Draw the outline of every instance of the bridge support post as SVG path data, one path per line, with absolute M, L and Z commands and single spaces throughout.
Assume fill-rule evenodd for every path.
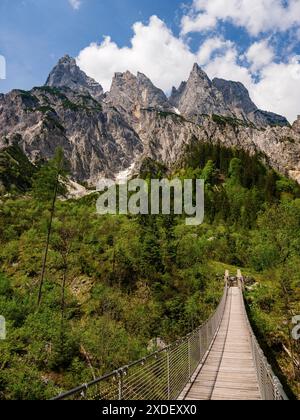
M 244 291 L 244 278 L 240 269 L 237 272 L 238 287 L 243 291 Z
M 199 329 L 199 364 L 202 360 L 202 342 L 201 329 Z
M 170 351 L 171 350 L 167 349 L 167 382 L 167 393 L 168 401 L 172 400 L 171 399 L 171 380 L 170 373 L 171 375 L 170 366 Z
M 189 337 L 188 342 L 188 361 L 189 377 L 189 383 L 191 383 L 192 376 L 191 365 L 191 342 Z
M 227 271 L 226 269 L 224 278 L 225 286 L 228 286 L 229 282 L 229 280 L 230 274 L 228 269 Z
M 122 401 L 123 399 L 123 372 L 119 372 L 119 380 L 118 389 L 119 397 L 119 401 Z

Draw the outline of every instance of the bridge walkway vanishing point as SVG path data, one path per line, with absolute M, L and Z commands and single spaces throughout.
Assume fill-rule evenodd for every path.
M 245 315 L 242 293 L 240 287 L 231 287 L 228 292 L 228 296 L 223 319 L 218 333 L 216 337 L 206 360 L 198 375 L 185 396 L 185 400 L 261 400 L 259 384 L 252 352 L 251 339 Z
M 52 400 L 103 400 L 107 401 L 120 400 L 149 400 L 153 401 L 176 400 L 288 400 L 280 382 L 274 374 L 257 341 L 249 322 L 243 299 L 244 280 L 239 270 L 236 277 L 230 278 L 228 270 L 225 275 L 225 287 L 223 297 L 216 311 L 209 320 L 189 335 L 163 349 L 149 356 L 93 381 L 60 395 Z

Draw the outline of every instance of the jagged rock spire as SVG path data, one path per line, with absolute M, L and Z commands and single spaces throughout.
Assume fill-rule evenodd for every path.
M 191 117 L 200 116 L 204 114 L 209 114 L 230 115 L 232 114 L 230 110 L 226 105 L 222 94 L 213 85 L 206 73 L 201 69 L 197 63 L 195 63 L 189 77 L 188 81 L 182 83 L 178 91 L 174 90 L 170 99 L 171 103 L 184 115 Z
M 79 67 L 76 62 L 76 60 L 68 55 L 61 58 L 51 72 L 46 82 L 46 86 L 54 87 L 58 88 L 67 87 L 77 92 L 85 94 L 89 94 L 97 100 L 101 100 L 103 96 L 103 89 L 101 85 L 91 78 L 86 75 Z
M 162 90 L 154 86 L 150 79 L 142 73 L 138 72 L 136 76 L 128 71 L 124 73 L 116 73 L 113 79 L 111 89 L 107 96 L 107 102 L 111 103 L 115 106 L 119 106 L 128 111 L 136 110 L 139 108 L 170 109 L 171 107 L 165 94 Z

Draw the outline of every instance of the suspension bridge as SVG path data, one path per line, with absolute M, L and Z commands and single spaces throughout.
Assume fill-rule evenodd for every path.
M 107 401 L 144 400 L 158 401 L 179 400 L 282 400 L 288 399 L 279 380 L 274 374 L 256 339 L 248 319 L 243 297 L 244 279 L 240 270 L 235 277 L 230 277 L 228 270 L 225 274 L 225 286 L 222 299 L 216 311 L 206 323 L 187 336 L 158 352 L 109 374 L 58 396 L 53 400 L 103 400 Z

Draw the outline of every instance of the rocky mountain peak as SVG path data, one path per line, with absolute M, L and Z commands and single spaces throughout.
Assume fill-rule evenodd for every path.
M 93 79 L 87 76 L 79 67 L 76 62 L 76 60 L 68 55 L 61 58 L 51 72 L 46 82 L 46 86 L 58 88 L 66 87 L 71 89 L 79 93 L 84 94 L 88 94 L 97 100 L 101 100 L 103 97 L 103 90 L 102 86 Z
M 128 71 L 124 73 L 115 73 L 110 92 L 104 95 L 101 86 L 83 72 L 77 65 L 75 59 L 69 56 L 63 56 L 49 75 L 46 87 L 35 88 L 30 91 L 17 90 L 5 95 L 0 95 L 0 149 L 17 143 L 31 161 L 35 162 L 52 157 L 57 147 L 63 147 L 66 157 L 69 161 L 73 177 L 77 181 L 86 181 L 95 186 L 99 176 L 118 177 L 140 162 L 143 157 L 148 157 L 171 168 L 179 162 L 189 143 L 194 141 L 205 142 L 240 148 L 252 154 L 259 153 L 266 157 L 271 166 L 279 172 L 286 173 L 299 180 L 300 166 L 300 116 L 292 127 L 279 127 L 289 124 L 285 118 L 272 113 L 259 110 L 252 101 L 246 88 L 240 83 L 216 79 L 212 82 L 203 70 L 195 63 L 187 81 L 182 82 L 178 89 L 174 88 L 170 99 L 142 73 L 135 75 Z M 215 114 L 231 118 L 216 118 Z M 59 92 L 48 87 L 60 88 Z M 101 104 L 92 98 L 100 98 Z M 175 106 L 182 115 L 178 115 Z
M 193 66 L 193 68 L 190 74 L 189 81 L 189 82 L 192 80 L 199 80 L 199 79 L 205 82 L 210 86 L 212 85 L 212 83 L 208 76 L 196 62 Z
M 232 114 L 230 110 L 226 105 L 222 94 L 213 85 L 206 73 L 200 68 L 198 64 L 194 64 L 193 68 L 190 74 L 188 81 L 181 84 L 178 90 L 174 89 L 171 96 L 170 101 L 182 114 L 192 118 L 200 119 L 205 114 L 231 115 Z
M 165 109 L 169 109 L 170 105 L 166 96 L 162 90 L 154 86 L 150 79 L 142 73 L 137 73 L 137 77 L 128 71 L 124 73 L 116 73 L 113 79 L 111 89 L 107 96 L 107 102 L 112 104 L 115 106 L 120 107 L 128 112 L 144 108 Z
M 240 119 L 253 123 L 259 127 L 274 126 L 288 126 L 289 124 L 286 118 L 280 115 L 258 109 L 258 108 L 251 99 L 249 92 L 245 86 L 241 82 L 229 81 L 223 79 L 215 78 L 212 82 L 215 88 L 219 90 L 222 94 L 226 105 L 230 108 L 234 115 Z
M 72 57 L 67 54 L 65 55 L 59 60 L 58 64 L 69 64 L 73 66 L 77 66 L 75 58 Z
M 139 72 L 137 72 L 137 79 L 142 83 L 146 83 L 148 84 L 150 82 L 152 84 L 151 80 L 143 73 Z
M 250 97 L 249 91 L 247 89 L 242 83 L 238 82 L 231 81 L 227 81 L 223 79 L 215 78 L 212 82 L 215 87 L 222 93 L 225 101 L 227 105 L 231 106 L 232 108 L 242 110 L 246 115 L 251 112 L 257 111 L 257 106 L 253 102 Z

